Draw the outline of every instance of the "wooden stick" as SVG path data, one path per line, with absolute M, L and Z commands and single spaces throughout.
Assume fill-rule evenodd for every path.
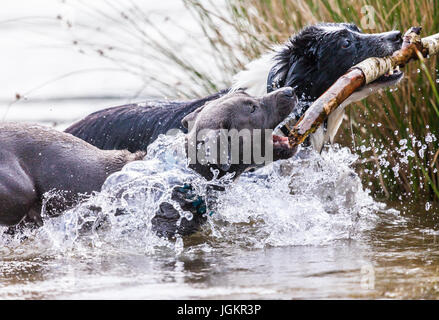
M 411 60 L 418 59 L 418 51 L 425 57 L 431 56 L 439 53 L 439 33 L 422 39 L 420 37 L 421 27 L 412 27 L 405 33 L 402 48 L 391 55 L 383 58 L 369 58 L 351 68 L 348 72 L 341 77 L 322 95 L 313 103 L 295 125 L 292 129 L 286 127 L 289 133 L 288 137 L 290 145 L 294 147 L 300 144 L 323 123 L 332 112 L 356 90 L 364 85 L 368 84 L 396 68 L 398 66 L 402 67 Z

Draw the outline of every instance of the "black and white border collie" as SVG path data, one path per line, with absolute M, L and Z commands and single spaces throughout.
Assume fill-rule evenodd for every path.
M 273 49 L 273 51 L 248 64 L 245 69 L 235 76 L 232 89 L 245 88 L 249 94 L 258 96 L 284 86 L 290 86 L 294 88 L 301 103 L 292 115 L 291 121 L 297 121 L 310 105 L 320 96 L 341 76 L 347 72 L 349 68 L 370 57 L 382 57 L 390 55 L 401 47 L 402 43 L 401 33 L 396 31 L 374 34 L 363 34 L 356 25 L 344 23 L 323 23 L 306 27 L 297 34 L 289 38 L 286 43 Z M 329 116 L 328 121 L 317 130 L 311 137 L 311 143 L 316 151 L 321 151 L 324 144 L 328 142 L 333 143 L 336 134 L 342 122 L 344 114 L 344 108 L 351 103 L 363 99 L 382 88 L 396 84 L 402 79 L 403 75 L 399 68 L 357 91 L 352 95 L 336 110 Z
M 244 89 L 248 94 L 258 97 L 277 88 L 289 86 L 294 88 L 300 102 L 293 112 L 290 121 L 298 119 L 315 100 L 352 66 L 370 57 L 382 57 L 390 55 L 402 46 L 402 34 L 398 31 L 370 34 L 362 33 L 356 25 L 345 23 L 319 23 L 305 28 L 285 42 L 260 58 L 248 64 L 245 69 L 236 75 L 231 89 L 227 89 L 207 97 L 186 102 L 174 101 L 152 101 L 115 107 L 98 111 L 88 116 L 69 127 L 66 131 L 102 149 L 127 149 L 132 152 L 142 150 L 146 151 L 147 146 L 155 140 L 159 134 L 165 134 L 168 130 L 176 128 L 186 131 L 180 123 L 185 116 L 206 103 L 238 89 Z M 344 109 L 349 103 L 360 100 L 377 90 L 395 84 L 404 76 L 399 70 L 395 70 L 356 92 L 335 111 L 331 115 L 326 123 L 310 136 L 310 142 L 316 151 L 320 151 L 326 142 L 332 143 L 343 119 Z

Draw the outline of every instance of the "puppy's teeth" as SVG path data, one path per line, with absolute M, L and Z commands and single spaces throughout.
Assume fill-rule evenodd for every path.
M 393 75 L 393 70 L 390 70 L 389 73 L 389 75 Z

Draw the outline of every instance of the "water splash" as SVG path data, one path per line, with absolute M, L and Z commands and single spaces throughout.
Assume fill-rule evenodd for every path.
M 6 235 L 0 236 L 0 243 L 14 251 L 20 248 L 30 248 L 32 252 L 86 254 L 96 249 L 104 252 L 125 251 L 150 254 L 162 249 L 180 254 L 194 238 L 170 240 L 157 237 L 153 231 L 151 221 L 162 202 L 170 202 L 179 211 L 182 219 L 191 219 L 191 215 L 183 211 L 171 198 L 173 187 L 191 184 L 197 195 L 206 197 L 209 183 L 223 186 L 225 190 L 209 196 L 216 201 L 208 201 L 208 211 L 215 211 L 196 238 L 200 239 L 207 251 L 218 246 L 229 245 L 259 248 L 270 246 L 305 245 L 321 245 L 336 240 L 358 238 L 362 231 L 372 228 L 377 218 L 376 212 L 383 210 L 384 206 L 374 201 L 367 190 L 363 189 L 359 178 L 351 168 L 357 157 L 346 148 L 329 149 L 321 155 L 312 152 L 306 159 L 295 158 L 276 162 L 254 172 L 244 174 L 233 184 L 231 175 L 209 182 L 187 167 L 184 146 L 184 134 L 174 136 L 161 136 L 148 149 L 148 154 L 144 160 L 130 163 L 107 179 L 100 192 L 95 194 L 83 203 L 55 218 L 46 218 L 43 228 L 25 232 L 26 242 Z
M 350 167 L 357 158 L 346 148 L 342 149 L 330 149 L 322 154 L 312 153 L 308 158 L 301 160 L 296 158 L 277 162 L 259 171 L 255 174 L 245 175 L 221 197 L 218 213 L 210 223 L 212 235 L 215 239 L 255 247 L 295 245 L 322 245 L 335 240 L 356 238 L 360 232 L 372 227 L 377 218 L 376 212 L 384 210 L 384 205 L 374 201 L 367 190 L 363 190 L 360 179 Z

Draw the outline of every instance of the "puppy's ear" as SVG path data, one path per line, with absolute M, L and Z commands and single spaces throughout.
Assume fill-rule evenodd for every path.
M 192 112 L 187 115 L 182 119 L 181 124 L 182 124 L 184 128 L 188 129 L 189 124 L 190 122 L 194 122 L 196 118 L 201 111 L 204 107 L 205 106 L 202 106 L 196 109 Z

